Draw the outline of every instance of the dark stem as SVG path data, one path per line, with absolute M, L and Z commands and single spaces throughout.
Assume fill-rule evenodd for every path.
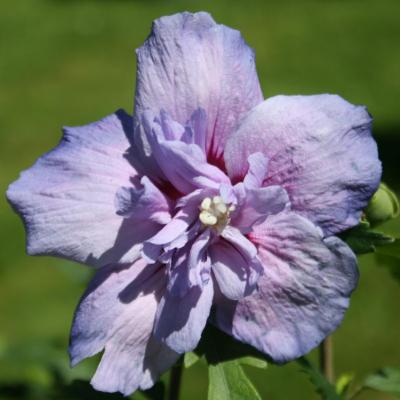
M 179 359 L 172 369 L 170 375 L 169 391 L 168 396 L 168 400 L 179 400 L 180 389 L 182 377 L 183 368 L 183 364 L 182 359 Z
M 333 345 L 332 336 L 328 336 L 321 344 L 319 349 L 320 359 L 320 367 L 321 371 L 327 380 L 333 385 L 335 379 L 334 374 L 333 351 Z

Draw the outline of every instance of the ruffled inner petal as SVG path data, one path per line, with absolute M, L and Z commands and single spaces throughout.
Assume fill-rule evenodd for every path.
M 207 116 L 206 111 L 200 108 L 195 110 L 192 115 L 186 126 L 185 132 L 181 140 L 188 144 L 196 144 L 202 151 L 205 155 L 207 152 L 206 146 L 207 134 Z
M 192 350 L 197 346 L 203 330 L 207 322 L 212 304 L 214 291 L 213 286 L 213 282 L 210 278 L 203 286 L 194 286 L 182 297 L 174 296 L 167 291 L 164 295 L 157 310 L 157 314 L 154 332 L 156 337 L 175 351 L 179 353 L 187 352 Z
M 181 237 L 187 230 L 197 217 L 196 210 L 192 204 L 188 204 L 188 205 L 179 210 L 169 223 L 164 226 L 159 232 L 147 241 L 147 242 L 155 245 L 162 246 L 166 245 Z
M 256 260 L 250 261 L 245 259 L 240 252 L 236 250 L 234 246 L 223 240 L 221 240 L 209 248 L 213 274 L 223 295 L 232 300 L 238 300 L 252 293 L 256 287 L 256 283 L 262 271 Z
M 147 142 L 151 150 L 151 154 L 167 182 L 171 183 L 181 194 L 188 194 L 200 188 L 212 188 L 217 189 L 222 182 L 229 183 L 229 179 L 219 168 L 207 163 L 206 157 L 203 151 L 197 144 L 189 143 L 189 144 L 179 140 L 168 140 L 169 137 L 174 137 L 171 132 L 172 128 L 164 131 L 163 127 L 158 120 L 151 112 L 145 112 L 142 117 L 144 134 Z M 175 129 L 178 124 L 176 122 Z M 169 122 L 170 126 L 173 123 Z
M 246 234 L 250 232 L 254 226 L 263 222 L 269 215 L 276 214 L 288 208 L 290 204 L 287 192 L 281 186 L 270 186 L 268 187 L 253 189 L 245 189 L 244 200 L 233 216 L 231 221 L 232 225 L 239 229 L 242 233 Z
M 267 176 L 268 166 L 268 159 L 264 154 L 260 152 L 252 153 L 248 158 L 248 166 L 249 164 L 248 170 L 244 178 L 243 182 L 246 188 L 251 189 L 256 189 L 262 187 L 263 183 Z
M 211 233 L 209 229 L 207 229 L 199 235 L 194 241 L 191 245 L 191 247 L 188 259 L 189 278 L 192 287 L 198 285 L 202 287 L 207 284 L 210 277 L 210 261 L 207 252 L 211 236 Z
M 241 254 L 245 259 L 250 261 L 254 259 L 257 255 L 257 250 L 256 246 L 241 233 L 240 230 L 235 227 L 231 226 L 227 226 L 221 233 L 221 237 L 231 243 Z
M 169 204 L 168 200 L 158 188 L 146 177 L 142 177 L 139 187 L 122 187 L 117 191 L 115 201 L 117 214 L 127 218 L 133 219 L 137 222 L 141 222 L 148 220 L 164 225 L 170 222 L 171 218 L 169 210 Z

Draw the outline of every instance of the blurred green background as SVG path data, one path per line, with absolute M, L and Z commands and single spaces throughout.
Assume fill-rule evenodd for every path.
M 353 103 L 366 104 L 375 120 L 374 129 L 384 167 L 384 180 L 398 192 L 400 188 L 398 153 L 400 146 L 400 1 L 368 0 L 317 1 L 153 0 L 0 0 L 0 191 L 4 193 L 8 184 L 33 163 L 37 157 L 57 144 L 61 126 L 85 124 L 97 120 L 121 107 L 132 111 L 135 79 L 135 50 L 149 34 L 151 21 L 160 16 L 181 11 L 209 11 L 217 21 L 241 30 L 247 41 L 256 51 L 258 72 L 266 97 L 282 93 L 288 94 L 337 93 Z M 89 271 L 84 267 L 60 260 L 42 257 L 29 257 L 24 254 L 24 233 L 20 219 L 12 212 L 2 195 L 0 204 L 0 399 L 80 399 L 99 398 L 86 383 L 67 384 L 74 378 L 88 378 L 96 362 L 85 362 L 73 372 L 69 371 L 66 353 L 70 325 L 74 309 L 89 277 Z M 381 255 L 368 255 L 360 258 L 361 280 L 343 324 L 334 335 L 336 373 L 356 372 L 359 379 L 379 366 L 400 366 L 399 332 L 400 287 L 387 268 L 389 260 Z M 271 366 L 266 370 L 248 370 L 264 399 L 314 399 L 313 388 L 295 362 L 282 367 Z M 205 399 L 207 391 L 207 370 L 198 364 L 185 372 L 182 399 Z M 359 400 L 392 399 L 391 396 L 370 391 L 359 395 Z M 390 223 L 387 229 L 399 237 L 399 220 Z M 103 398 L 123 398 L 108 395 Z

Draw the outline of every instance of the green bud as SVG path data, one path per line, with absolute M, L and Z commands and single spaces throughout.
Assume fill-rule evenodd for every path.
M 399 215 L 399 202 L 395 194 L 383 183 L 381 183 L 378 189 L 373 196 L 370 201 L 370 202 L 365 210 L 365 216 L 372 226 L 381 224 L 382 223 Z
M 345 373 L 341 375 L 340 375 L 336 383 L 336 391 L 338 394 L 343 395 L 347 393 L 355 377 L 355 373 Z

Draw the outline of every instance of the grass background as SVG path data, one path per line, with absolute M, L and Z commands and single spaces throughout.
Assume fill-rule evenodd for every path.
M 258 72 L 266 97 L 279 94 L 337 93 L 354 103 L 367 105 L 375 120 L 374 130 L 384 167 L 384 180 L 400 191 L 398 152 L 400 148 L 400 20 L 400 2 L 380 0 L 293 1 L 185 0 L 0 0 L 0 192 L 39 156 L 58 143 L 61 125 L 78 125 L 97 120 L 121 107 L 132 111 L 135 79 L 135 50 L 148 35 L 151 21 L 159 16 L 186 10 L 211 12 L 217 21 L 239 29 L 256 52 Z M 42 257 L 29 257 L 24 254 L 24 235 L 22 225 L 1 195 L 0 207 L 0 399 L 32 398 L 77 399 L 99 398 L 87 384 L 62 388 L 57 393 L 48 391 L 62 378 L 85 377 L 95 364 L 90 361 L 70 373 L 66 353 L 69 329 L 74 308 L 89 276 L 86 268 L 65 261 Z M 334 335 L 336 373 L 356 372 L 359 379 L 372 370 L 386 365 L 400 366 L 399 334 L 400 330 L 399 312 L 400 296 L 399 283 L 393 280 L 385 266 L 385 260 L 369 254 L 360 258 L 361 280 L 343 324 Z M 270 366 L 266 371 L 248 370 L 264 399 L 314 399 L 313 388 L 295 363 L 281 367 Z M 185 372 L 182 399 L 205 399 L 207 391 L 207 370 L 199 364 Z M 359 400 L 387 400 L 393 397 L 370 391 L 360 395 Z M 399 236 L 399 221 L 393 221 L 388 228 Z

